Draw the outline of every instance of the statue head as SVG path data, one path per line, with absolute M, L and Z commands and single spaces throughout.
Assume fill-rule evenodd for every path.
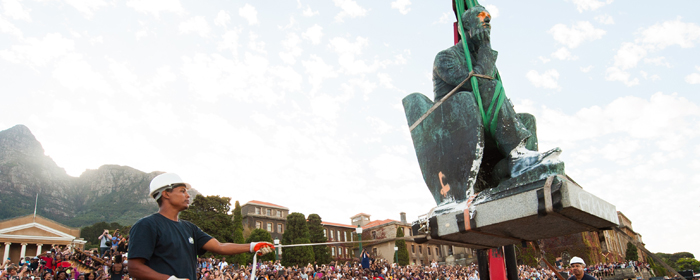
M 490 13 L 482 6 L 475 6 L 465 11 L 462 16 L 462 23 L 466 33 L 468 37 L 477 40 L 482 40 L 485 38 L 489 38 L 490 35 L 491 25 L 490 26 L 491 17 Z

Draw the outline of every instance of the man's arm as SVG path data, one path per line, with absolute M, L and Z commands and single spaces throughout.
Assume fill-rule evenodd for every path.
M 255 252 L 259 250 L 264 254 L 268 253 L 273 251 L 274 247 L 271 243 L 265 242 L 259 242 L 246 244 L 224 243 L 220 243 L 217 239 L 213 238 L 206 242 L 202 248 L 210 252 L 221 255 L 230 255 L 243 253 L 250 252 Z
M 133 259 L 129 259 L 128 263 L 129 265 L 129 273 L 132 278 L 136 278 L 142 280 L 166 280 L 171 276 L 157 272 L 146 265 L 145 264 L 146 259 L 140 258 L 135 258 Z

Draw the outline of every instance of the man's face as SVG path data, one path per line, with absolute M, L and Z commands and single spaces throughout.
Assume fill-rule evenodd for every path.
M 190 196 L 185 185 L 174 187 L 171 192 L 167 192 L 168 198 L 171 204 L 177 208 L 181 210 L 188 209 L 190 201 Z
M 571 269 L 570 267 L 572 274 L 574 274 L 577 278 L 581 278 L 584 274 L 584 268 L 583 264 L 577 263 L 573 263 L 575 264 L 571 264 Z

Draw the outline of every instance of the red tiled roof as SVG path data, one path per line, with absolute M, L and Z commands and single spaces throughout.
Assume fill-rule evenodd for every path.
M 281 208 L 288 209 L 287 207 L 282 206 L 271 203 L 254 200 L 252 200 L 246 203 L 247 204 L 255 204 L 269 206 Z
M 355 229 L 356 227 L 357 226 L 343 224 L 330 222 L 322 221 L 321 224 L 326 225 L 332 226 L 345 227 Z
M 362 227 L 364 229 L 370 228 L 382 225 L 387 223 L 394 222 L 400 222 L 395 220 L 389 219 L 385 219 L 387 220 L 379 220 L 373 221 L 367 224 Z

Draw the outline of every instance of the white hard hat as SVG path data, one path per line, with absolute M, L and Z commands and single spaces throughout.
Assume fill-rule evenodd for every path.
M 579 257 L 574 256 L 570 261 L 570 265 L 577 263 L 579 263 L 583 265 L 584 267 L 585 265 L 585 263 L 583 259 Z
M 184 182 L 177 174 L 173 173 L 164 173 L 155 177 L 150 183 L 150 191 L 149 196 L 155 198 L 153 199 L 158 200 L 161 196 L 162 191 L 173 187 L 178 184 L 184 184 L 188 190 L 192 186 L 189 184 Z

